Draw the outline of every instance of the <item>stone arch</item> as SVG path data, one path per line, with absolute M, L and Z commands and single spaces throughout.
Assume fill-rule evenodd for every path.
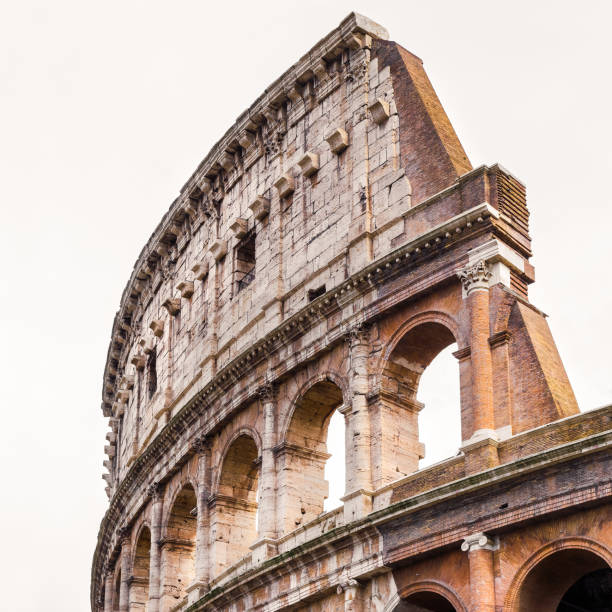
M 261 451 L 262 445 L 260 433 L 255 428 L 246 426 L 241 426 L 231 433 L 223 443 L 217 454 L 217 469 L 213 475 L 212 490 L 212 494 L 214 495 L 218 493 L 222 470 L 223 463 L 231 447 L 238 438 L 242 436 L 246 436 L 252 438 L 257 448 L 257 457 L 261 457 Z
M 392 609 L 398 612 L 409 612 L 414 611 L 423 612 L 427 611 L 432 612 L 467 612 L 467 608 L 456 592 L 447 585 L 441 582 L 433 580 L 424 580 L 412 584 L 401 590 L 397 607 Z
M 457 323 L 453 317 L 441 311 L 426 311 L 418 314 L 399 325 L 388 341 L 383 351 L 378 370 L 378 405 L 373 409 L 380 423 L 378 428 L 387 439 L 381 446 L 385 455 L 378 466 L 373 466 L 374 482 L 379 486 L 403 475 L 411 473 L 418 469 L 419 461 L 425 454 L 424 446 L 419 439 L 418 415 L 423 406 L 417 399 L 418 386 L 423 372 L 443 349 L 455 343 L 463 347 L 463 340 Z M 461 389 L 469 388 L 469 366 L 458 364 L 458 375 Z M 467 428 L 463 397 L 462 399 L 461 414 L 463 440 Z
M 212 553 L 214 567 L 217 574 L 250 553 L 250 547 L 257 538 L 257 497 L 260 467 L 260 447 L 257 442 L 258 436 L 249 428 L 240 428 L 228 441 L 221 457 L 213 495 L 211 499 L 211 536 L 213 548 Z
M 541 612 L 555 612 L 564 595 L 572 585 L 582 577 L 592 571 L 612 567 L 612 554 L 605 546 L 586 538 L 564 538 L 550 543 L 540 548 L 523 564 L 514 577 L 506 595 L 504 606 L 504 612 L 527 612 L 536 608 Z
M 283 521 L 282 530 L 286 533 L 311 520 L 323 512 L 325 499 L 328 495 L 328 484 L 324 477 L 325 464 L 330 455 L 327 451 L 327 431 L 332 413 L 345 404 L 346 390 L 344 379 L 335 373 L 325 372 L 311 378 L 300 387 L 293 400 L 284 425 L 281 442 L 276 449 L 277 473 L 279 477 L 279 515 Z
M 348 383 L 345 377 L 333 370 L 326 370 L 313 376 L 308 377 L 308 379 L 299 386 L 298 390 L 293 393 L 293 396 L 289 403 L 289 408 L 282 422 L 280 440 L 287 440 L 287 433 L 297 405 L 300 399 L 315 385 L 320 382 L 329 381 L 335 384 L 341 390 L 343 398 L 349 397 Z
M 189 479 L 185 479 L 174 495 L 166 517 L 161 542 L 161 593 L 162 609 L 169 609 L 185 596 L 187 587 L 193 582 L 195 575 L 195 553 L 197 513 L 197 497 L 195 488 Z
M 150 527 L 143 521 L 137 533 L 131 561 L 132 569 L 132 578 L 129 593 L 129 601 L 130 611 L 135 610 L 145 610 L 149 595 L 150 553 L 151 555 L 151 534 Z

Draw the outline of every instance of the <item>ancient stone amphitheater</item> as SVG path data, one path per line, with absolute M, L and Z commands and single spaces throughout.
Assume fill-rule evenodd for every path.
M 385 28 L 352 13 L 268 88 L 236 121 L 188 180 L 139 256 L 115 317 L 104 375 L 102 409 L 110 424 L 105 475 L 110 504 L 101 525 L 92 567 L 91 606 L 93 611 L 392 611 L 507 611 L 604 610 L 611 592 L 611 408 L 581 414 L 543 313 L 528 301 L 528 285 L 534 281 L 524 184 L 499 165 L 472 167 L 417 57 L 387 39 Z M 462 445 L 452 457 L 419 471 L 424 448 L 419 439 L 417 390 L 422 372 L 442 349 L 456 342 Z M 334 410 L 344 416 L 346 476 L 341 508 L 324 513 L 327 430 Z

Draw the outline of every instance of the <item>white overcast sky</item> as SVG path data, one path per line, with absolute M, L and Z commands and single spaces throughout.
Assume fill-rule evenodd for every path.
M 3 270 L 1 306 L 2 443 L 0 447 L 2 550 L 0 561 L 1 609 L 9 611 L 82 612 L 88 610 L 90 565 L 100 520 L 107 505 L 101 474 L 106 423 L 100 411 L 101 382 L 113 316 L 137 255 L 187 177 L 236 117 L 274 80 L 353 9 L 387 26 L 392 38 L 420 57 L 474 166 L 498 161 L 527 183 L 537 282 L 530 290 L 531 300 L 550 315 L 549 321 L 583 411 L 612 402 L 610 351 L 612 195 L 611 1 L 560 2 L 320 1 L 299 2 L 109 1 L 0 1 L 0 223 Z

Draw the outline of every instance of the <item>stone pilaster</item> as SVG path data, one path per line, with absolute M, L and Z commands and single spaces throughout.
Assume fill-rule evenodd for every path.
M 210 564 L 209 546 L 210 526 L 210 519 L 208 501 L 210 494 L 210 484 L 211 468 L 210 464 L 211 448 L 207 440 L 198 439 L 194 444 L 193 448 L 198 457 L 198 470 L 197 474 L 198 486 L 198 492 L 197 497 L 198 501 L 196 531 L 195 579 L 193 583 L 186 588 L 190 603 L 205 595 L 210 578 L 209 568 Z
M 160 545 L 163 496 L 162 486 L 158 483 L 152 483 L 148 489 L 148 493 L 152 500 L 151 531 L 150 566 L 149 591 L 149 600 L 147 608 L 147 612 L 159 612 L 160 583 Z
M 472 415 L 472 436 L 464 444 L 463 450 L 466 454 L 468 472 L 476 472 L 499 464 L 497 450 L 494 414 L 492 360 L 489 342 L 490 331 L 489 326 L 489 279 L 491 275 L 488 265 L 483 259 L 472 265 L 457 272 L 462 283 L 464 295 L 469 313 L 471 336 L 470 340 Z
M 493 539 L 483 533 L 476 533 L 466 538 L 461 546 L 462 551 L 468 552 L 470 580 L 470 612 L 495 612 L 495 591 L 493 557 L 494 551 L 497 547 Z
M 342 577 L 336 590 L 338 594 L 344 593 L 344 612 L 362 612 L 364 608 L 363 605 L 362 591 L 361 586 L 357 580 L 347 577 Z
M 104 589 L 104 612 L 112 612 L 113 581 L 113 573 L 108 569 L 105 576 Z
M 368 329 L 361 327 L 356 327 L 350 330 L 347 338 L 350 355 L 350 397 L 346 405 L 339 410 L 345 415 L 346 431 L 346 492 L 343 500 L 345 504 L 345 516 L 347 520 L 355 520 L 371 511 L 372 477 L 370 450 L 371 443 L 370 420 L 367 397 L 368 387 L 368 359 L 370 350 Z
M 275 442 L 277 393 L 275 387 L 271 385 L 267 385 L 260 390 L 260 398 L 263 410 L 264 426 L 262 448 L 260 496 L 258 504 L 259 516 L 259 537 L 266 540 L 275 539 L 277 534 L 276 519 L 276 471 L 274 451 Z
M 119 612 L 129 612 L 129 582 L 131 574 L 130 559 L 130 531 L 128 527 L 122 527 L 119 531 L 119 536 L 121 540 L 121 578 L 119 604 Z

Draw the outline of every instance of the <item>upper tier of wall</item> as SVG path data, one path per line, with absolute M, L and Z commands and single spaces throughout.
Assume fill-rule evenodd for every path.
M 513 289 L 524 292 L 532 274 L 526 259 L 531 255 L 523 185 L 498 167 L 473 170 L 426 76 L 419 59 L 388 40 L 384 28 L 353 13 L 265 91 L 218 142 L 185 185 L 138 258 L 114 322 L 103 382 L 103 411 L 111 420 L 112 431 L 107 435 L 108 492 L 111 496 L 135 460 L 183 405 L 195 387 L 201 389 L 221 371 L 236 363 L 235 377 L 246 367 L 249 351 L 257 351 L 276 334 L 299 333 L 308 309 L 322 310 L 347 286 L 392 251 L 421 237 L 426 244 L 428 232 L 479 204 L 488 203 L 495 214 L 518 261 Z

